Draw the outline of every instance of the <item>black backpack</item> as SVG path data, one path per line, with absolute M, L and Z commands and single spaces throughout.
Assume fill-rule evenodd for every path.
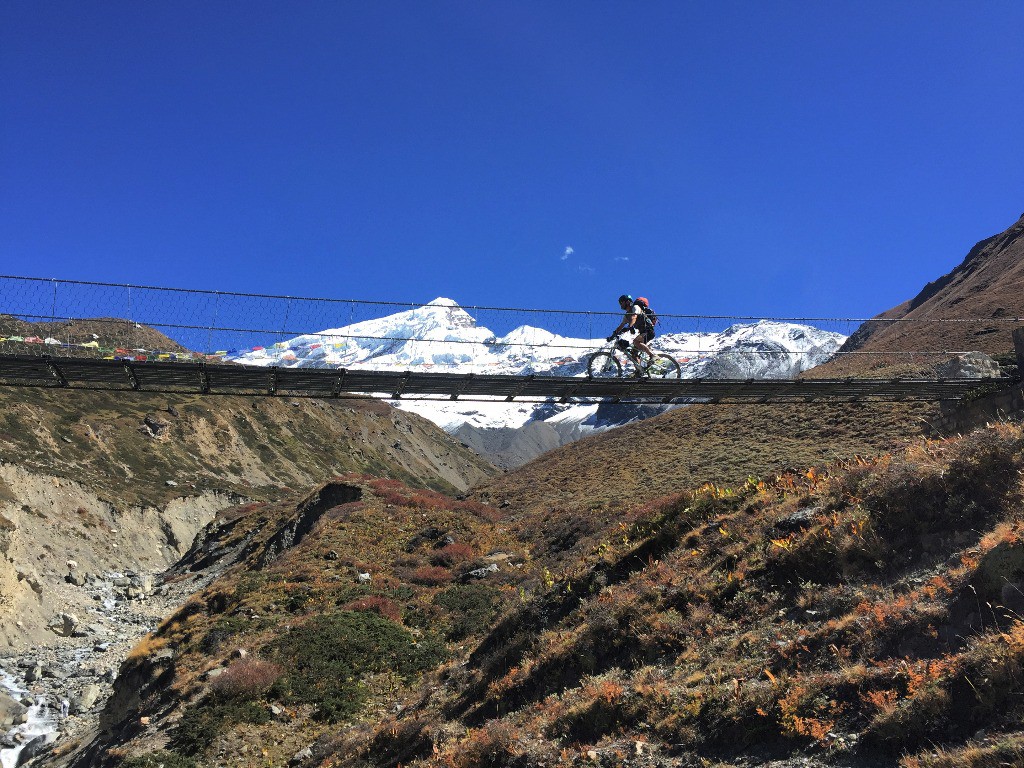
M 646 319 L 652 329 L 658 322 L 658 315 L 651 309 L 647 298 L 643 297 L 638 297 L 634 300 L 641 308 L 643 311 Z

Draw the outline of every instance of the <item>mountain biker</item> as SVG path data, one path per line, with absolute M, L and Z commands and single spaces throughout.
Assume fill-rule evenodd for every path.
M 647 345 L 655 336 L 654 328 L 640 304 L 627 294 L 622 294 L 618 300 L 619 306 L 626 314 L 621 322 L 606 340 L 611 341 L 621 333 L 633 332 L 632 344 L 634 349 L 644 352 L 648 355 L 648 360 L 652 360 L 655 352 Z M 640 366 L 635 353 L 627 349 L 637 366 L 639 372 Z M 623 344 L 629 345 L 627 341 L 623 340 Z

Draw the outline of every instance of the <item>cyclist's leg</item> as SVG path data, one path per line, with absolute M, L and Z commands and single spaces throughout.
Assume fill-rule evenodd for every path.
M 636 346 L 630 346 L 627 352 L 628 355 L 633 364 L 634 376 L 639 377 L 645 376 L 647 367 L 651 358 L 642 359 Z
M 641 376 L 644 368 L 640 363 L 640 359 L 637 355 L 637 348 L 630 343 L 623 351 L 633 364 L 633 376 Z
M 653 340 L 654 336 L 653 332 L 639 332 L 633 342 L 634 347 L 644 352 L 648 356 L 648 360 L 653 359 L 655 352 L 649 347 L 647 342 Z

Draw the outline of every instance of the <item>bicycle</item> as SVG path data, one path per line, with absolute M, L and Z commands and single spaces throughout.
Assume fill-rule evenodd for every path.
M 630 350 L 628 341 L 620 336 L 615 338 L 609 347 L 594 353 L 589 357 L 587 372 L 589 377 L 611 378 L 629 376 L 669 379 L 677 379 L 681 377 L 680 364 L 671 356 L 664 353 L 655 353 L 652 358 L 646 352 Z M 640 374 L 637 373 L 637 362 L 640 366 Z

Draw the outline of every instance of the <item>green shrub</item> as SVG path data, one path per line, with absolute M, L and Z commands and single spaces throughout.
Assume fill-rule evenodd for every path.
M 119 768 L 198 768 L 198 764 L 192 758 L 183 756 L 174 752 L 161 750 L 156 752 L 129 758 L 120 763 Z
M 253 630 L 254 622 L 247 618 L 240 616 L 226 616 L 218 619 L 216 623 L 207 631 L 200 642 L 200 650 L 207 655 L 216 655 L 224 645 L 230 642 L 238 644 L 238 639 L 244 632 Z
M 500 594 L 497 589 L 481 584 L 453 585 L 435 596 L 434 603 L 448 611 L 449 619 L 445 634 L 449 640 L 459 641 L 474 634 L 486 631 L 497 612 Z
M 405 678 L 434 667 L 444 659 L 445 652 L 442 644 L 429 636 L 417 642 L 407 630 L 374 612 L 343 611 L 314 618 L 269 645 L 265 650 L 266 655 L 284 667 L 285 673 L 269 694 L 287 703 L 315 704 L 318 719 L 335 722 L 354 714 L 364 702 L 367 694 L 360 678 L 369 673 L 392 671 Z
M 177 750 L 187 755 L 201 755 L 219 734 L 239 723 L 261 724 L 270 721 L 270 713 L 267 707 L 256 702 L 213 694 L 187 708 L 172 735 L 172 746 Z

